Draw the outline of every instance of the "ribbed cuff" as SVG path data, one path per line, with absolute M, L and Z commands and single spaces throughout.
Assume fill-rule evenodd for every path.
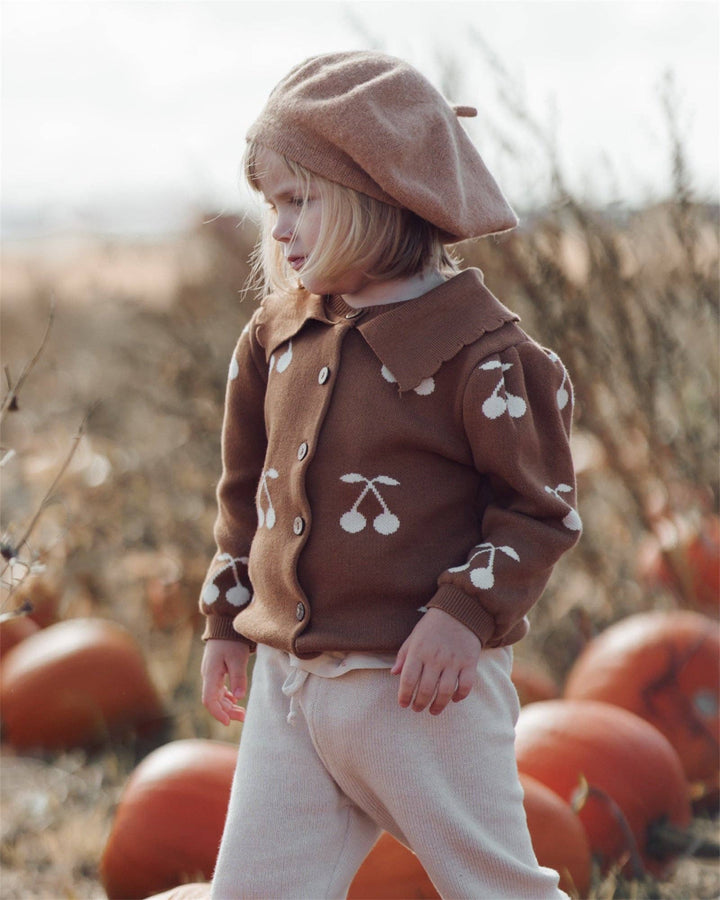
M 462 591 L 448 584 L 443 584 L 438 589 L 436 593 L 427 605 L 428 608 L 438 608 L 451 615 L 471 630 L 480 640 L 484 647 L 490 641 L 495 630 L 495 622 L 488 612 L 482 607 L 478 601 Z
M 233 624 L 233 618 L 228 616 L 207 616 L 204 631 L 202 635 L 202 641 L 213 639 L 232 640 L 249 644 L 252 650 L 256 646 L 250 641 L 234 629 Z

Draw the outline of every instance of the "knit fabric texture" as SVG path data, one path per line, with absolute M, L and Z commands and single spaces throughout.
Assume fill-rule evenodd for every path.
M 241 337 L 230 367 L 223 438 L 223 473 L 218 489 L 219 511 L 215 532 L 218 549 L 202 591 L 201 608 L 207 619 L 205 638 L 238 638 L 270 645 L 302 657 L 329 651 L 396 652 L 428 607 L 439 607 L 470 628 L 487 647 L 519 641 L 528 628 L 525 616 L 543 590 L 556 560 L 578 540 L 581 524 L 575 505 L 575 483 L 569 441 L 573 389 L 560 359 L 531 340 L 517 324 L 517 317 L 488 291 L 479 270 L 466 270 L 421 297 L 390 306 L 353 310 L 339 296 L 324 298 L 301 291 L 296 298 L 268 296 Z
M 292 670 L 284 653 L 259 646 L 224 835 L 213 880 L 213 898 L 289 898 L 307 900 L 346 898 L 353 875 L 384 828 L 413 849 L 442 897 L 457 900 L 569 900 L 558 888 L 558 873 L 537 865 L 526 823 L 513 746 L 517 699 L 510 677 L 512 654 L 507 648 L 482 652 L 476 685 L 469 697 L 435 717 L 402 709 L 397 702 L 397 680 L 386 670 L 356 670 L 333 680 Z M 286 719 L 294 700 L 296 711 L 291 724 Z
M 405 207 L 437 227 L 445 243 L 506 231 L 517 226 L 517 218 L 457 117 L 471 112 L 466 106 L 454 109 L 422 74 L 402 60 L 372 50 L 328 54 L 311 58 L 294 68 L 274 89 L 263 112 L 249 130 L 247 137 L 326 178 L 394 206 Z

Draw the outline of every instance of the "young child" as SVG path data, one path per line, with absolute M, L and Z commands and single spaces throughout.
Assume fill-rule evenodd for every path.
M 384 828 L 415 851 L 443 898 L 563 898 L 556 873 L 538 866 L 529 839 L 513 752 L 518 699 L 511 681 L 512 645 L 527 633 L 526 613 L 539 597 L 557 560 L 579 537 L 569 436 L 573 392 L 558 356 L 538 346 L 517 326 L 518 318 L 489 292 L 478 269 L 459 271 L 445 244 L 512 229 L 517 219 L 457 119 L 475 110 L 451 107 L 420 73 L 400 60 L 375 52 L 347 52 L 313 58 L 295 68 L 275 89 L 249 133 L 245 174 L 269 204 L 260 257 L 270 292 L 245 328 L 231 362 L 226 400 L 216 553 L 202 592 L 206 645 L 202 668 L 204 704 L 219 721 L 242 720 L 248 656 L 257 651 L 235 779 L 213 884 L 215 898 L 344 898 L 354 874 Z

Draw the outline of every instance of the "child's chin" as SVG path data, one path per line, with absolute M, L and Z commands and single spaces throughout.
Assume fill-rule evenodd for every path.
M 324 280 L 321 278 L 315 278 L 304 276 L 301 272 L 300 280 L 307 290 L 314 294 L 325 295 L 348 295 L 352 296 L 362 290 L 367 284 L 367 280 L 361 276 L 353 277 L 352 275 L 334 280 Z
M 305 289 L 311 293 L 320 295 L 335 294 L 342 293 L 344 289 L 337 284 L 330 281 L 326 281 L 319 278 L 307 277 L 300 273 L 299 278 L 300 283 Z

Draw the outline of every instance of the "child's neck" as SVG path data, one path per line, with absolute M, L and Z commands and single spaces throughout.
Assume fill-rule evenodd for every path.
M 356 308 L 363 308 L 371 306 L 384 305 L 412 299 L 422 295 L 443 283 L 446 278 L 436 270 L 430 270 L 413 276 L 385 281 L 369 281 L 355 292 L 342 294 L 344 301 L 350 306 Z

